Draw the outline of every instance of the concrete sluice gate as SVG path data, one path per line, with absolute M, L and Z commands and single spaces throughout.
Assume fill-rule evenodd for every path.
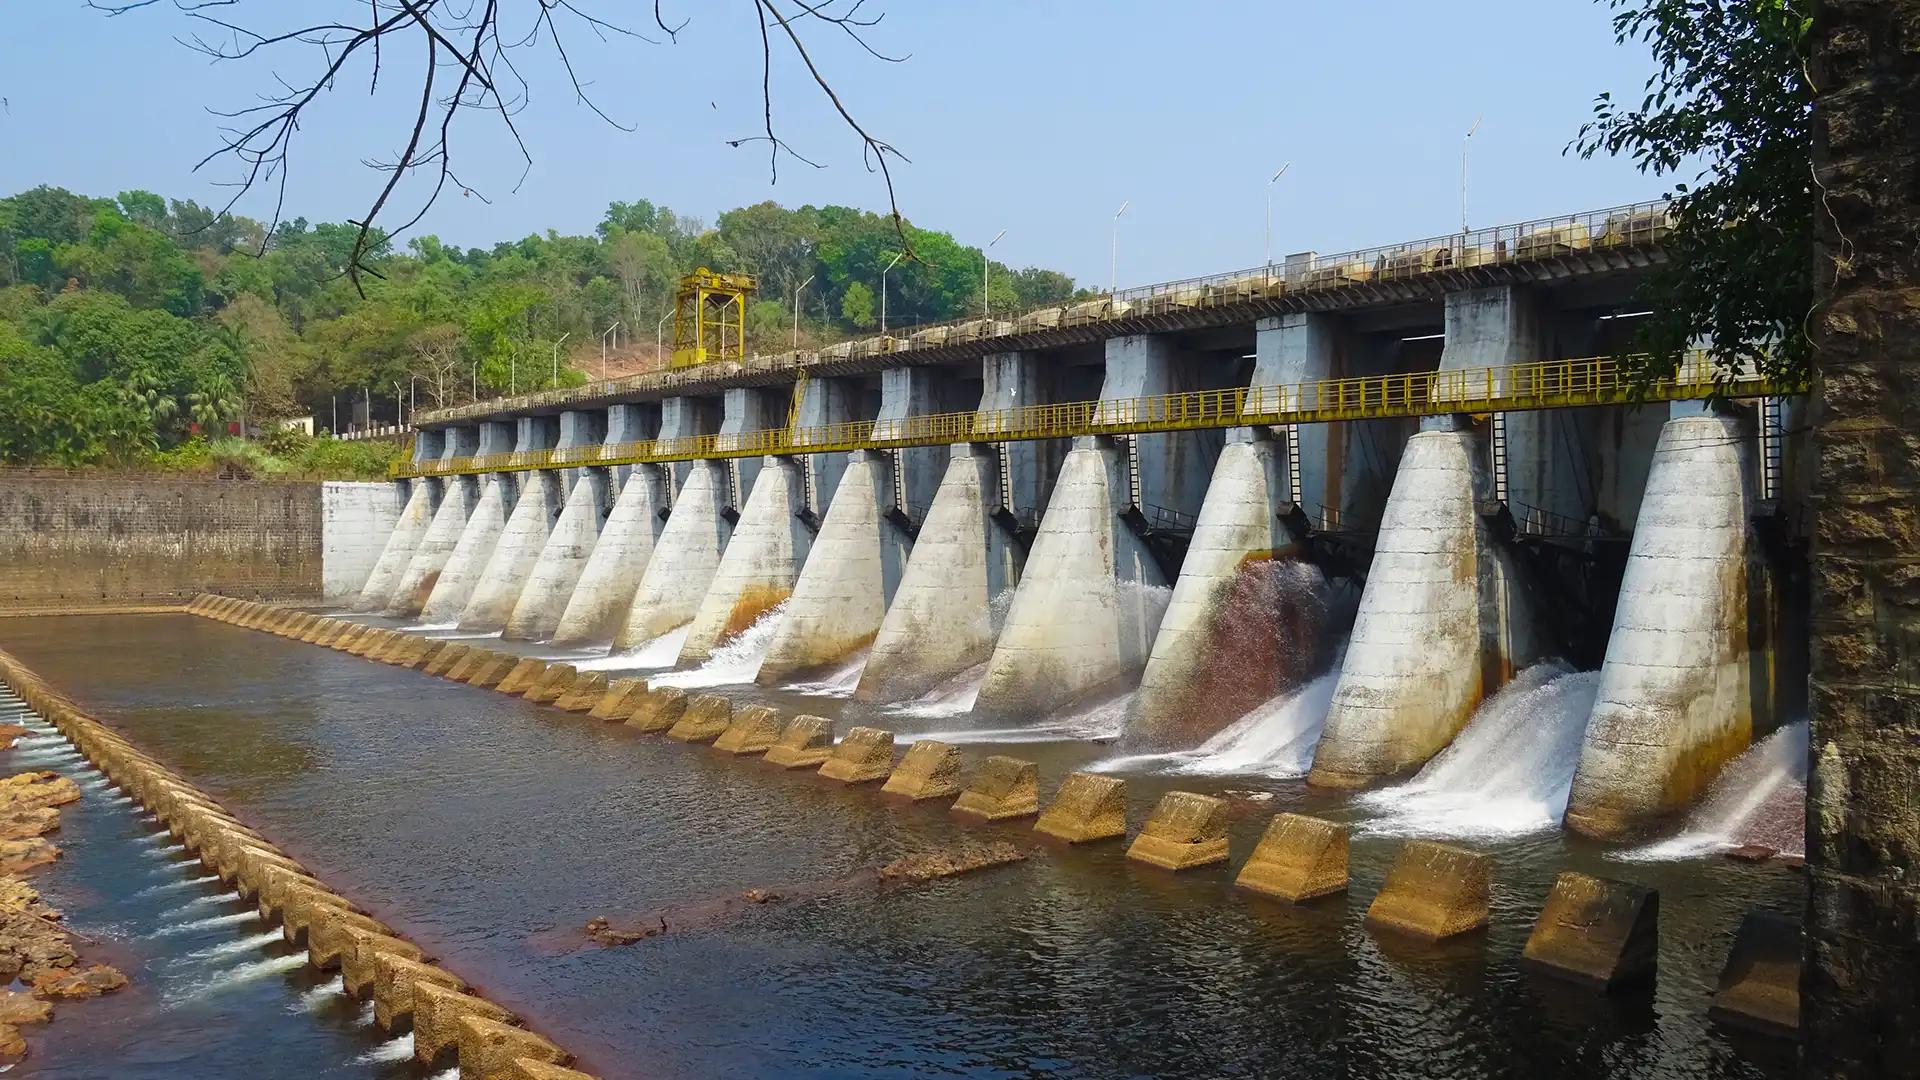
M 791 392 L 753 386 L 421 432 L 417 458 L 871 422 L 876 440 L 915 417 L 973 409 L 979 442 L 452 476 L 411 481 L 391 535 L 352 606 L 570 648 L 599 647 L 685 669 L 725 661 L 739 681 L 776 689 L 833 671 L 856 701 L 882 706 L 918 699 L 971 677 L 971 723 L 994 732 L 1039 725 L 1065 711 L 1116 701 L 1121 747 L 1141 760 L 1202 757 L 1231 742 L 1238 762 L 1335 790 L 1369 787 L 1410 776 L 1450 746 L 1491 697 L 1532 664 L 1599 672 L 1593 706 L 1565 736 L 1579 748 L 1564 820 L 1574 830 L 1615 841 L 1636 837 L 1684 813 L 1735 756 L 1797 714 L 1804 661 L 1804 539 L 1794 528 L 1808 478 L 1789 400 L 1630 406 L 1557 404 L 1540 360 L 1611 353 L 1626 342 L 1628 279 L 1464 289 L 1371 309 L 1304 313 L 801 380 Z M 1151 421 L 1152 398 L 1191 391 L 1304 387 L 1321 381 L 1440 371 L 1475 375 L 1457 411 L 1414 416 L 1358 402 L 1350 418 L 1267 427 L 1185 430 L 1149 422 L 1136 434 L 991 440 L 1015 408 L 1084 401 L 1098 421 Z M 1550 398 L 1531 410 L 1476 409 L 1476 396 Z M 1295 757 L 1245 761 L 1249 746 L 1270 744 Z

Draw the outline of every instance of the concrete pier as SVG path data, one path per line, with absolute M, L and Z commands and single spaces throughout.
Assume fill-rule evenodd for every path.
M 770 456 L 764 460 L 738 524 L 694 616 L 679 658 L 681 663 L 698 663 L 787 599 L 814 540 L 813 531 L 795 512 L 802 507 L 802 475 L 796 459 Z
M 666 472 L 658 465 L 637 465 L 625 478 L 551 639 L 557 644 L 569 645 L 610 641 L 618 634 L 666 522 L 660 513 L 665 507 Z
M 392 597 L 417 548 L 435 517 L 435 480 L 420 479 L 413 482 L 400 515 L 382 550 L 373 570 L 352 605 L 354 611 L 370 612 L 383 610 Z
M 505 527 L 508 506 L 513 497 L 515 479 L 498 473 L 475 478 L 457 478 L 451 482 L 464 485 L 470 493 L 477 487 L 478 491 L 470 513 L 459 523 L 454 546 L 418 613 L 428 623 L 454 623 L 471 597 Z
M 407 563 L 400 572 L 383 604 L 372 609 L 398 617 L 414 616 L 423 609 L 465 529 L 474 505 L 474 483 L 471 478 L 455 476 L 436 481 L 422 480 L 421 486 L 438 483 L 442 493 L 428 526 L 415 543 Z
M 519 474 L 519 495 L 469 601 L 459 616 L 458 627 L 465 632 L 503 631 L 524 588 L 530 578 L 561 508 L 558 490 L 559 477 L 552 472 L 532 471 Z
M 855 696 L 864 701 L 898 701 L 918 696 L 991 657 L 1006 603 L 995 603 L 1017 584 L 1027 553 L 1015 530 L 1040 519 L 1048 504 L 1067 440 L 1038 440 L 1003 444 L 963 444 L 952 446 L 942 477 L 894 596 L 878 629 Z M 985 357 L 978 417 L 988 431 L 1004 411 L 1049 402 L 1053 392 L 1046 367 L 1030 354 L 1006 353 Z
M 726 481 L 723 461 L 691 461 L 682 486 L 673 500 L 671 514 L 655 542 L 654 551 L 640 577 L 630 607 L 614 640 L 615 651 L 630 650 L 689 623 L 697 612 L 735 528 L 722 513 Z
M 525 640 L 542 640 L 553 636 L 595 549 L 603 529 L 610 479 L 605 469 L 579 469 L 571 490 L 505 626 L 503 638 Z
M 1756 658 L 1751 623 L 1765 614 L 1763 563 L 1753 552 L 1750 524 L 1756 485 L 1753 433 L 1734 418 L 1700 415 L 1673 418 L 1663 428 L 1641 508 L 1565 821 L 1574 830 L 1600 839 L 1628 839 L 1683 811 L 1751 741 L 1757 714 L 1765 718 L 1771 698 L 1765 657 Z
M 1484 699 L 1535 658 L 1539 647 L 1528 604 L 1509 555 L 1478 511 L 1495 493 L 1486 437 L 1462 414 L 1427 419 L 1405 448 L 1381 522 L 1375 553 L 1309 780 L 1316 785 L 1351 788 L 1413 770 L 1447 745 Z M 1442 371 L 1544 359 L 1538 340 L 1509 337 L 1536 324 L 1516 314 L 1527 302 L 1515 289 L 1504 288 L 1449 295 L 1446 300 L 1447 343 L 1441 361 Z

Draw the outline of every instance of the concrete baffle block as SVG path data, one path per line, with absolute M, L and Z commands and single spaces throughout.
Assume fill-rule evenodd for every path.
M 346 943 L 340 954 L 340 966 L 344 990 L 356 998 L 365 998 L 373 992 L 376 976 L 376 958 L 383 953 L 418 961 L 425 959 L 423 951 L 411 943 L 392 935 L 350 926 L 345 932 Z
M 335 912 L 351 912 L 351 903 L 344 898 L 320 885 L 293 884 L 285 890 L 280 910 L 283 938 L 289 945 L 300 946 L 310 939 L 309 929 L 323 916 Z
M 894 734 L 890 731 L 867 727 L 853 727 L 835 747 L 819 771 L 819 776 L 845 783 L 854 784 L 885 780 L 893 770 Z
M 774 745 L 785 726 L 783 718 L 775 709 L 762 705 L 755 705 L 736 710 L 728 727 L 713 743 L 714 750 L 735 755 L 763 754 Z
M 1124 781 L 1114 777 L 1075 771 L 1065 779 L 1050 805 L 1042 812 L 1034 827 L 1035 831 L 1071 843 L 1084 843 L 1125 836 L 1126 830 Z
M 1438 940 L 1480 929 L 1489 921 L 1491 857 L 1456 847 L 1423 840 L 1411 840 L 1402 847 L 1388 873 L 1386 881 L 1367 911 L 1366 922 L 1371 926 L 1429 940 Z
M 512 655 L 493 651 L 487 651 L 482 654 L 464 680 L 469 685 L 485 689 L 494 688 L 510 673 L 520 661 Z
M 387 927 L 368 916 L 342 908 L 321 908 L 315 912 L 307 928 L 307 945 L 309 965 L 323 971 L 338 967 L 349 945 L 349 930 L 365 930 L 383 934 L 389 932 Z
M 417 670 L 425 671 L 440 654 L 449 648 L 450 643 L 442 640 L 424 639 L 425 643 L 423 648 L 418 651 L 418 656 L 410 666 Z
M 1006 820 L 1036 815 L 1040 812 L 1036 763 L 994 754 L 981 763 L 969 784 L 952 807 L 954 812 L 991 821 Z
M 544 662 L 533 658 L 524 658 L 516 662 L 507 675 L 500 680 L 495 689 L 504 694 L 518 694 L 524 692 L 545 670 L 546 666 Z
M 472 646 L 462 643 L 449 643 L 439 653 L 430 660 L 423 669 L 428 675 L 454 677 L 454 672 L 467 662 L 475 651 Z
M 562 1065 L 571 1060 L 570 1055 L 539 1035 L 503 1022 L 478 1016 L 466 1016 L 457 1022 L 460 1080 L 508 1080 L 513 1060 L 526 1058 Z
M 514 1017 L 507 1010 L 475 995 L 433 984 L 417 983 L 414 989 L 413 1013 L 414 1057 L 416 1062 L 431 1067 L 459 1045 L 459 1022 L 466 1017 L 479 1017 L 503 1023 L 510 1023 Z
M 833 721 L 809 714 L 795 717 L 785 725 L 773 746 L 768 749 L 762 760 L 777 767 L 789 769 L 820 766 L 831 756 L 833 751 Z
M 424 983 L 456 991 L 463 991 L 467 985 L 452 973 L 431 964 L 390 952 L 379 952 L 374 959 L 374 982 L 372 991 L 375 1008 L 374 1021 L 384 1030 L 391 1032 L 406 1030 L 412 1023 L 416 988 Z
M 566 691 L 554 702 L 559 709 L 571 712 L 586 712 L 596 706 L 607 690 L 608 682 L 606 674 L 595 672 L 578 674 Z
M 588 713 L 591 718 L 615 722 L 625 722 L 632 714 L 633 708 L 639 701 L 633 697 L 636 693 L 643 694 L 648 690 L 646 680 L 635 677 L 623 677 L 610 683 L 598 701 Z
M 882 789 L 885 794 L 901 796 L 916 801 L 955 797 L 959 793 L 962 759 L 958 747 L 935 740 L 920 740 L 911 745 L 898 766 L 893 769 Z
M 1296 903 L 1345 892 L 1348 886 L 1350 834 L 1349 826 L 1301 814 L 1282 813 L 1275 816 L 1234 882 L 1238 887 L 1270 897 Z
M 1656 972 L 1658 937 L 1658 894 L 1653 889 L 1565 870 L 1559 874 L 1524 949 L 1522 962 L 1525 967 L 1603 990 L 1650 981 Z
M 1737 933 L 1708 1013 L 1718 1023 L 1767 1035 L 1793 1037 L 1800 1027 L 1800 979 L 1802 960 L 1802 930 L 1799 920 L 1776 912 L 1753 911 L 1746 915 Z
M 685 691 L 675 687 L 660 687 L 647 690 L 644 700 L 638 704 L 626 722 L 628 726 L 643 732 L 654 733 L 668 731 L 680 721 L 688 706 L 688 696 Z
M 1224 861 L 1228 858 L 1227 823 L 1227 805 L 1224 800 L 1190 792 L 1174 791 L 1164 794 L 1126 854 L 1129 859 L 1170 870 L 1185 870 Z
M 733 710 L 731 701 L 719 695 L 702 694 L 692 697 L 688 702 L 681 718 L 667 730 L 668 738 L 684 742 L 710 742 L 726 731 L 732 720 Z
M 598 1080 L 592 1075 L 562 1066 L 523 1057 L 514 1059 L 511 1063 L 507 1074 L 508 1080 Z
M 548 665 L 544 673 L 521 695 L 524 700 L 538 704 L 552 704 L 571 687 L 578 674 L 574 666 L 570 664 L 558 663 Z

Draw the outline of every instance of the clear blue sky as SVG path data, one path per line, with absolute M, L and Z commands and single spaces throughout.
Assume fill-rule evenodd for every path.
M 819 59 L 858 118 L 913 159 L 895 172 L 907 216 L 977 245 L 1007 229 L 993 255 L 1011 264 L 1059 267 L 1089 285 L 1105 283 L 1112 212 L 1130 200 L 1118 243 L 1123 286 L 1259 264 L 1265 182 L 1284 160 L 1293 166 L 1274 191 L 1275 251 L 1336 250 L 1457 230 L 1461 136 L 1477 115 L 1485 119 L 1471 146 L 1470 213 L 1481 226 L 1654 197 L 1664 185 L 1622 161 L 1583 161 L 1561 155 L 1599 90 L 1637 91 L 1650 66 L 1643 49 L 1613 45 L 1605 7 L 1585 0 L 1350 0 L 1346 3 L 1052 0 L 1044 3 L 867 0 L 887 17 L 870 38 L 881 50 L 912 55 L 905 64 L 879 63 L 820 26 L 811 31 Z M 609 201 L 647 198 L 700 218 L 763 199 L 885 208 L 884 188 L 862 168 L 858 146 L 791 59 L 776 63 L 775 104 L 782 135 L 828 169 L 785 163 L 772 186 L 763 149 L 729 149 L 725 139 L 754 134 L 760 124 L 759 43 L 751 5 L 666 0 L 693 20 L 676 45 L 596 41 L 575 29 L 570 44 L 601 105 L 636 131 L 614 131 L 579 104 L 551 62 L 531 64 L 532 97 L 519 119 L 535 161 L 516 192 L 521 164 L 498 126 L 470 117 L 460 140 L 459 172 L 493 201 L 446 197 L 421 228 L 459 245 L 485 245 L 538 231 L 589 232 Z M 207 107 L 243 105 L 277 70 L 292 78 L 314 61 L 306 50 L 240 64 L 212 65 L 173 41 L 194 25 L 164 4 L 111 20 L 73 0 L 14 4 L 0 49 L 0 192 L 47 183 L 107 196 L 134 187 L 216 203 L 232 163 L 190 171 L 218 135 Z M 301 138 L 287 196 L 290 214 L 338 220 L 362 213 L 381 181 L 360 160 L 390 154 L 403 136 L 402 68 L 374 98 L 362 78 L 333 95 Z M 280 22 L 296 9 L 365 19 L 365 0 L 246 0 L 228 15 Z M 272 203 L 256 195 L 237 209 L 264 218 Z M 651 6 L 634 0 L 588 7 L 643 13 Z

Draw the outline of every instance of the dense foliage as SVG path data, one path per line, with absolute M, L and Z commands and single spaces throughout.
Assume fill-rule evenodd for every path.
M 1698 166 L 1692 182 L 1673 185 L 1675 229 L 1664 245 L 1670 258 L 1647 278 L 1641 293 L 1652 311 L 1636 345 L 1653 359 L 1647 375 L 1669 372 L 1686 349 L 1704 341 L 1723 376 L 1750 364 L 1781 379 L 1800 380 L 1809 371 L 1810 349 L 1804 325 L 1812 305 L 1812 227 L 1816 204 L 1812 167 L 1812 93 L 1804 69 L 1813 0 L 1605 0 L 1615 10 L 1614 29 L 1620 42 L 1645 41 L 1659 66 L 1636 109 L 1602 94 L 1572 147 L 1586 157 L 1598 152 L 1630 155 L 1644 172 L 1667 176 Z
M 355 227 L 295 219 L 266 234 L 261 224 L 137 190 L 101 200 L 43 186 L 0 200 L 0 463 L 94 464 L 196 459 L 195 438 L 267 431 L 278 418 L 312 415 L 323 428 L 348 421 L 354 401 L 371 399 L 376 420 L 395 420 L 406 398 L 425 408 L 507 391 L 580 383 L 597 367 L 608 328 L 621 323 L 625 360 L 649 364 L 679 276 L 699 266 L 756 274 L 761 298 L 748 312 L 749 345 L 776 352 L 791 340 L 795 290 L 801 287 L 802 337 L 811 342 L 871 332 L 879 321 L 881 272 L 900 250 L 900 237 L 887 217 L 842 207 L 783 208 L 770 202 L 721 213 L 713 228 L 643 200 L 612 204 L 593 236 L 546 235 L 464 251 L 426 235 L 399 252 L 381 244 L 363 295 L 344 275 Z M 915 251 L 886 274 L 885 313 L 891 328 L 960 317 L 981 307 L 982 252 L 941 233 L 908 228 Z M 1003 312 L 1068 297 L 1073 282 L 1058 272 L 993 266 L 991 304 Z

